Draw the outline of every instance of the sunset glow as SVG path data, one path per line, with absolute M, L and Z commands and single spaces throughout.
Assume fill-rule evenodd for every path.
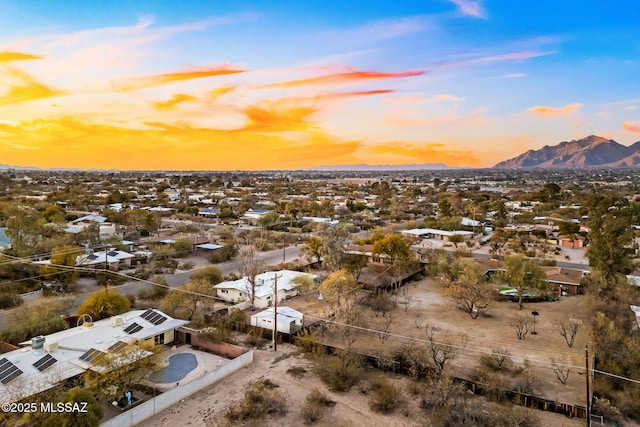
M 54 168 L 183 169 L 187 170 L 288 169 L 356 163 L 383 164 L 443 163 L 454 167 L 488 167 L 528 150 L 593 134 L 604 135 L 628 146 L 638 140 L 640 91 L 637 23 L 625 10 L 635 5 L 627 0 L 606 6 L 598 1 L 582 2 L 579 8 L 548 0 L 529 5 L 475 0 L 382 3 L 358 2 L 310 5 L 297 2 L 252 3 L 182 2 L 179 7 L 169 2 L 114 2 L 102 7 L 99 2 L 0 2 L 0 164 Z

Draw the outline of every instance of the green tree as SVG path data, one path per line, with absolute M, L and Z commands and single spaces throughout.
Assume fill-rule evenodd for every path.
M 590 229 L 588 236 L 589 242 L 586 253 L 592 271 L 597 272 L 606 280 L 618 274 L 628 274 L 633 269 L 629 250 L 633 237 L 630 220 L 630 212 L 626 199 L 608 194 L 594 193 L 587 199 L 590 208 L 588 225 Z
M 572 222 L 569 222 L 563 221 L 558 224 L 558 229 L 560 234 L 563 235 L 573 235 L 579 232 L 580 230 L 580 225 L 576 223 Z
M 177 238 L 172 245 L 175 250 L 175 257 L 185 257 L 193 251 L 193 243 L 191 239 L 187 238 Z
M 355 280 L 352 274 L 345 270 L 339 270 L 329 275 L 322 283 L 319 288 L 319 292 L 326 298 L 336 299 L 338 305 L 340 305 L 342 296 L 349 292 L 359 288 L 358 284 Z
M 208 266 L 197 269 L 190 277 L 190 281 L 198 281 L 203 280 L 213 285 L 217 284 L 223 281 L 223 277 L 222 273 L 218 267 L 214 266 Z
M 36 212 L 16 208 L 11 210 L 10 215 L 6 222 L 6 235 L 10 238 L 12 247 L 12 252 L 17 256 L 21 257 L 30 255 L 36 252 L 38 244 L 42 235 L 42 226 L 45 221 Z
M 50 414 L 46 414 L 43 420 L 40 420 L 38 424 L 44 427 L 95 427 L 99 426 L 103 413 L 101 406 L 94 396 L 94 394 L 88 390 L 80 387 L 74 387 L 66 392 L 60 401 L 79 405 L 77 406 L 85 411 L 74 411 Z
M 64 301 L 56 301 L 48 298 L 32 304 L 27 305 L 18 310 L 12 312 L 11 319 L 3 328 L 0 332 L 0 339 L 15 344 L 19 343 L 38 335 L 47 335 L 65 329 L 67 325 L 64 318 L 72 303 L 70 300 Z
M 350 233 L 344 224 L 339 224 L 335 227 L 325 224 L 321 224 L 319 228 L 319 235 L 322 241 L 321 254 L 323 267 L 324 267 L 332 271 L 340 270 L 345 242 Z
M 198 323 L 202 323 L 204 319 L 204 312 L 208 310 L 212 306 L 215 299 L 216 292 L 211 283 L 206 279 L 201 278 L 197 280 L 191 280 L 177 290 L 173 290 L 167 293 L 160 304 L 160 309 L 164 312 L 175 318 L 191 321 Z
M 321 238 L 315 236 L 311 236 L 306 243 L 302 246 L 301 250 L 302 254 L 306 257 L 311 261 L 312 261 L 314 257 L 317 263 L 321 260 L 322 247 L 322 243 L 323 243 Z
M 79 307 L 76 314 L 79 316 L 86 314 L 90 315 L 94 321 L 123 313 L 129 311 L 131 308 L 131 301 L 128 297 L 121 295 L 116 291 L 106 289 L 106 290 L 97 291 L 88 296 L 85 300 Z
M 50 260 L 50 265 L 43 266 L 43 272 L 47 277 L 56 276 L 60 279 L 67 285 L 74 283 L 78 277 L 78 272 L 72 267 L 75 267 L 77 258 L 83 254 L 80 248 L 76 246 L 64 245 L 66 246 L 57 247 L 53 248 Z
M 410 269 L 416 261 L 410 248 L 406 241 L 398 234 L 392 233 L 394 234 L 388 234 L 373 244 L 372 253 L 375 255 L 384 255 L 391 263 L 390 268 L 394 278 L 394 287 L 398 287 L 402 274 Z
M 492 291 L 482 268 L 480 264 L 472 260 L 460 260 L 458 266 L 462 268 L 456 280 L 451 283 L 447 289 L 447 293 L 453 300 L 457 307 L 469 315 L 472 319 L 476 319 L 482 314 L 488 311 L 490 304 Z
M 505 273 L 501 273 L 499 277 L 506 281 L 508 285 L 517 290 L 519 309 L 523 309 L 523 296 L 527 291 L 534 292 L 538 292 L 542 294 L 549 292 L 551 286 L 547 280 L 546 275 L 539 265 L 532 261 L 526 259 L 520 254 L 505 257 L 504 262 Z

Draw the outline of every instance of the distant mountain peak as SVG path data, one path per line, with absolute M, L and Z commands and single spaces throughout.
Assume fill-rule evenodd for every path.
M 593 167 L 612 168 L 633 167 L 640 166 L 640 142 L 628 147 L 610 139 L 595 135 L 591 135 L 579 140 L 564 141 L 552 146 L 546 145 L 538 150 L 530 150 L 511 159 L 496 164 L 494 168 L 510 169 L 515 168 L 574 168 Z

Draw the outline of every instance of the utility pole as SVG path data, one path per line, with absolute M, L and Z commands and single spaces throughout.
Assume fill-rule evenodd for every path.
M 274 352 L 277 351 L 277 342 L 276 344 L 277 336 L 277 302 L 278 304 L 277 295 L 277 280 L 278 278 L 277 273 L 274 273 L 274 304 L 273 302 L 274 310 L 274 318 L 272 338 L 273 344 L 273 348 Z
M 590 398 L 589 375 L 589 359 L 588 344 L 585 347 L 585 352 L 586 386 L 586 426 L 589 427 L 590 425 Z

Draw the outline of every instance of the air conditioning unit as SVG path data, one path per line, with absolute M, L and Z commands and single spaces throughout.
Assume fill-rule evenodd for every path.
M 45 337 L 41 335 L 32 338 L 32 345 L 31 345 L 33 349 L 37 349 L 42 348 L 45 342 Z
M 124 320 L 122 316 L 115 316 L 111 317 L 111 326 L 114 327 L 122 326 L 124 322 Z
M 45 342 L 44 345 L 44 350 L 45 352 L 50 353 L 54 352 L 58 350 L 58 342 Z

